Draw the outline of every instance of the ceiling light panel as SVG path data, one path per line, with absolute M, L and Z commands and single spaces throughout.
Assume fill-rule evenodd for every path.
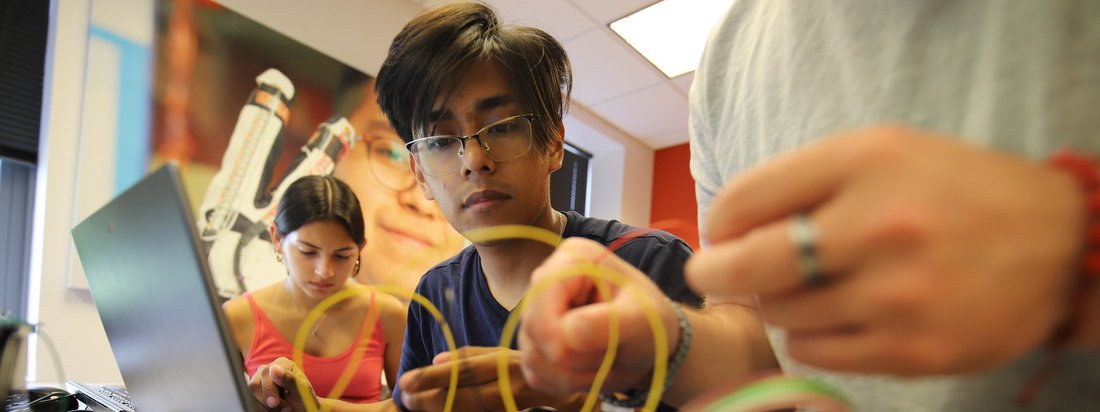
M 710 30 L 732 5 L 733 0 L 664 0 L 610 24 L 610 28 L 615 32 L 666 75 L 669 79 L 694 70 L 698 64 Z

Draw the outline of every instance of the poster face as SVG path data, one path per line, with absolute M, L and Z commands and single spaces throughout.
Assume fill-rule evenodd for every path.
M 367 242 L 360 256 L 362 264 L 356 280 L 365 283 L 395 285 L 410 292 L 426 269 L 458 252 L 464 241 L 450 226 L 434 203 L 425 199 L 409 168 L 409 154 L 377 106 L 372 77 L 209 0 L 160 0 L 157 12 L 149 168 L 154 168 L 166 161 L 178 162 L 220 296 L 231 297 L 286 279 L 286 268 L 275 259 L 270 230 L 282 191 L 298 177 L 311 174 L 332 174 L 350 184 L 362 204 Z

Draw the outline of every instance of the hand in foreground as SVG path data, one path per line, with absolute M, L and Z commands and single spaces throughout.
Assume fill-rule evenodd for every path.
M 581 394 L 569 394 L 561 396 L 549 395 L 536 391 L 528 385 L 519 369 L 519 352 L 495 347 L 464 347 L 455 352 L 445 352 L 434 357 L 432 365 L 405 372 L 399 380 L 403 405 L 408 409 L 419 411 L 444 411 L 448 388 L 451 381 L 452 362 L 459 362 L 459 378 L 453 410 L 461 411 L 470 410 L 491 411 L 504 410 L 498 378 L 498 364 L 501 351 L 506 351 L 508 358 L 510 387 L 518 408 L 522 410 L 537 406 L 548 406 L 561 410 L 577 410 L 583 398 Z
M 304 395 L 311 398 L 314 406 L 319 405 L 319 401 L 303 371 L 289 359 L 281 357 L 271 363 L 259 367 L 249 381 L 248 386 L 254 397 L 261 405 L 272 410 L 285 411 L 306 411 L 303 393 L 299 391 L 297 381 L 303 382 L 308 390 Z
M 584 238 L 568 238 L 534 273 L 532 279 L 533 288 L 545 279 L 568 270 L 581 262 L 592 262 L 622 275 L 630 284 L 625 288 L 609 283 L 610 297 L 602 299 L 595 283 L 589 277 L 575 277 L 553 282 L 542 294 L 527 296 L 519 335 L 524 375 L 532 386 L 548 393 L 567 393 L 590 390 L 610 343 L 611 313 L 618 315 L 619 337 L 616 359 L 600 391 L 605 393 L 635 388 L 648 389 L 655 358 L 655 342 L 645 310 L 647 306 L 653 308 L 659 316 L 666 332 L 665 340 L 670 356 L 679 341 L 679 320 L 665 296 L 649 278 L 598 243 Z
M 794 359 L 823 368 L 862 372 L 913 375 L 974 372 L 1005 363 L 1044 343 L 1067 314 L 1085 217 L 1082 197 L 1071 177 L 1038 164 L 918 131 L 886 126 L 840 135 L 818 142 L 749 171 L 727 185 L 710 206 L 704 231 L 712 246 L 696 254 L 686 266 L 689 284 L 717 299 L 755 291 L 764 321 L 788 330 L 787 350 Z M 805 211 L 816 230 L 816 256 L 826 283 L 820 287 L 807 287 L 797 262 L 806 255 L 794 247 L 790 233 L 793 217 Z

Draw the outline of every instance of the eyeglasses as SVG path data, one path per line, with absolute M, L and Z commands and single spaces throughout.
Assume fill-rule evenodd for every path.
M 390 139 L 375 139 L 366 141 L 367 147 L 369 168 L 377 180 L 385 186 L 396 191 L 406 190 L 414 186 L 416 182 L 415 177 L 410 168 L 410 156 L 408 151 L 404 150 L 401 143 Z
M 476 139 L 482 149 L 489 158 L 495 161 L 503 161 L 515 159 L 527 153 L 532 145 L 532 120 L 535 114 L 524 114 L 506 118 L 483 127 L 474 134 L 465 136 L 451 135 L 439 135 L 420 138 L 407 143 L 405 148 L 417 158 L 419 169 L 426 175 L 439 176 L 456 173 L 461 170 L 466 142 L 471 139 Z

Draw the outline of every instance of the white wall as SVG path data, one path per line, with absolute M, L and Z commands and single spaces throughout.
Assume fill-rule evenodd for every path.
M 31 304 L 28 319 L 39 324 L 42 330 L 55 342 L 66 378 L 90 382 L 121 383 L 121 378 L 90 295 L 86 289 L 71 289 L 67 287 L 69 277 L 70 241 L 69 230 L 73 219 L 83 83 L 90 4 L 89 0 L 67 0 L 52 2 L 53 11 L 44 90 L 42 128 L 35 203 L 34 232 L 32 236 Z M 57 383 L 63 379 L 55 371 L 56 366 L 45 345 L 38 341 L 29 351 L 28 377 L 33 381 Z M 33 306 L 34 296 L 38 296 L 39 306 Z
M 654 150 L 647 146 L 580 104 L 574 101 L 565 120 L 567 140 L 592 153 L 590 188 L 590 216 L 619 220 L 628 224 L 644 227 L 649 226 L 650 220 Z
M 31 263 L 31 296 L 39 296 L 39 305 L 29 308 L 29 320 L 39 323 L 56 344 L 65 376 L 59 376 L 44 344 L 31 340 L 29 377 L 33 382 L 58 383 L 64 378 L 91 383 L 123 383 L 89 291 L 78 288 L 69 288 L 70 262 L 79 270 L 79 261 L 72 255 L 70 229 L 77 216 L 77 206 L 88 199 L 77 199 L 78 161 L 81 152 L 80 131 L 89 24 L 92 0 L 53 0 L 54 18 L 50 35 L 43 103 L 42 139 L 37 180 Z M 261 0 L 219 0 L 228 7 L 365 72 L 377 73 L 391 38 L 421 7 L 409 0 L 330 0 L 321 7 L 312 2 L 281 0 L 277 2 Z M 590 195 L 591 215 L 619 219 L 630 224 L 645 225 L 649 222 L 653 157 L 654 151 L 577 103 L 566 120 L 566 138 L 594 154 Z M 114 19 L 144 21 L 151 19 L 151 0 L 106 0 L 94 3 L 99 14 L 104 6 Z

